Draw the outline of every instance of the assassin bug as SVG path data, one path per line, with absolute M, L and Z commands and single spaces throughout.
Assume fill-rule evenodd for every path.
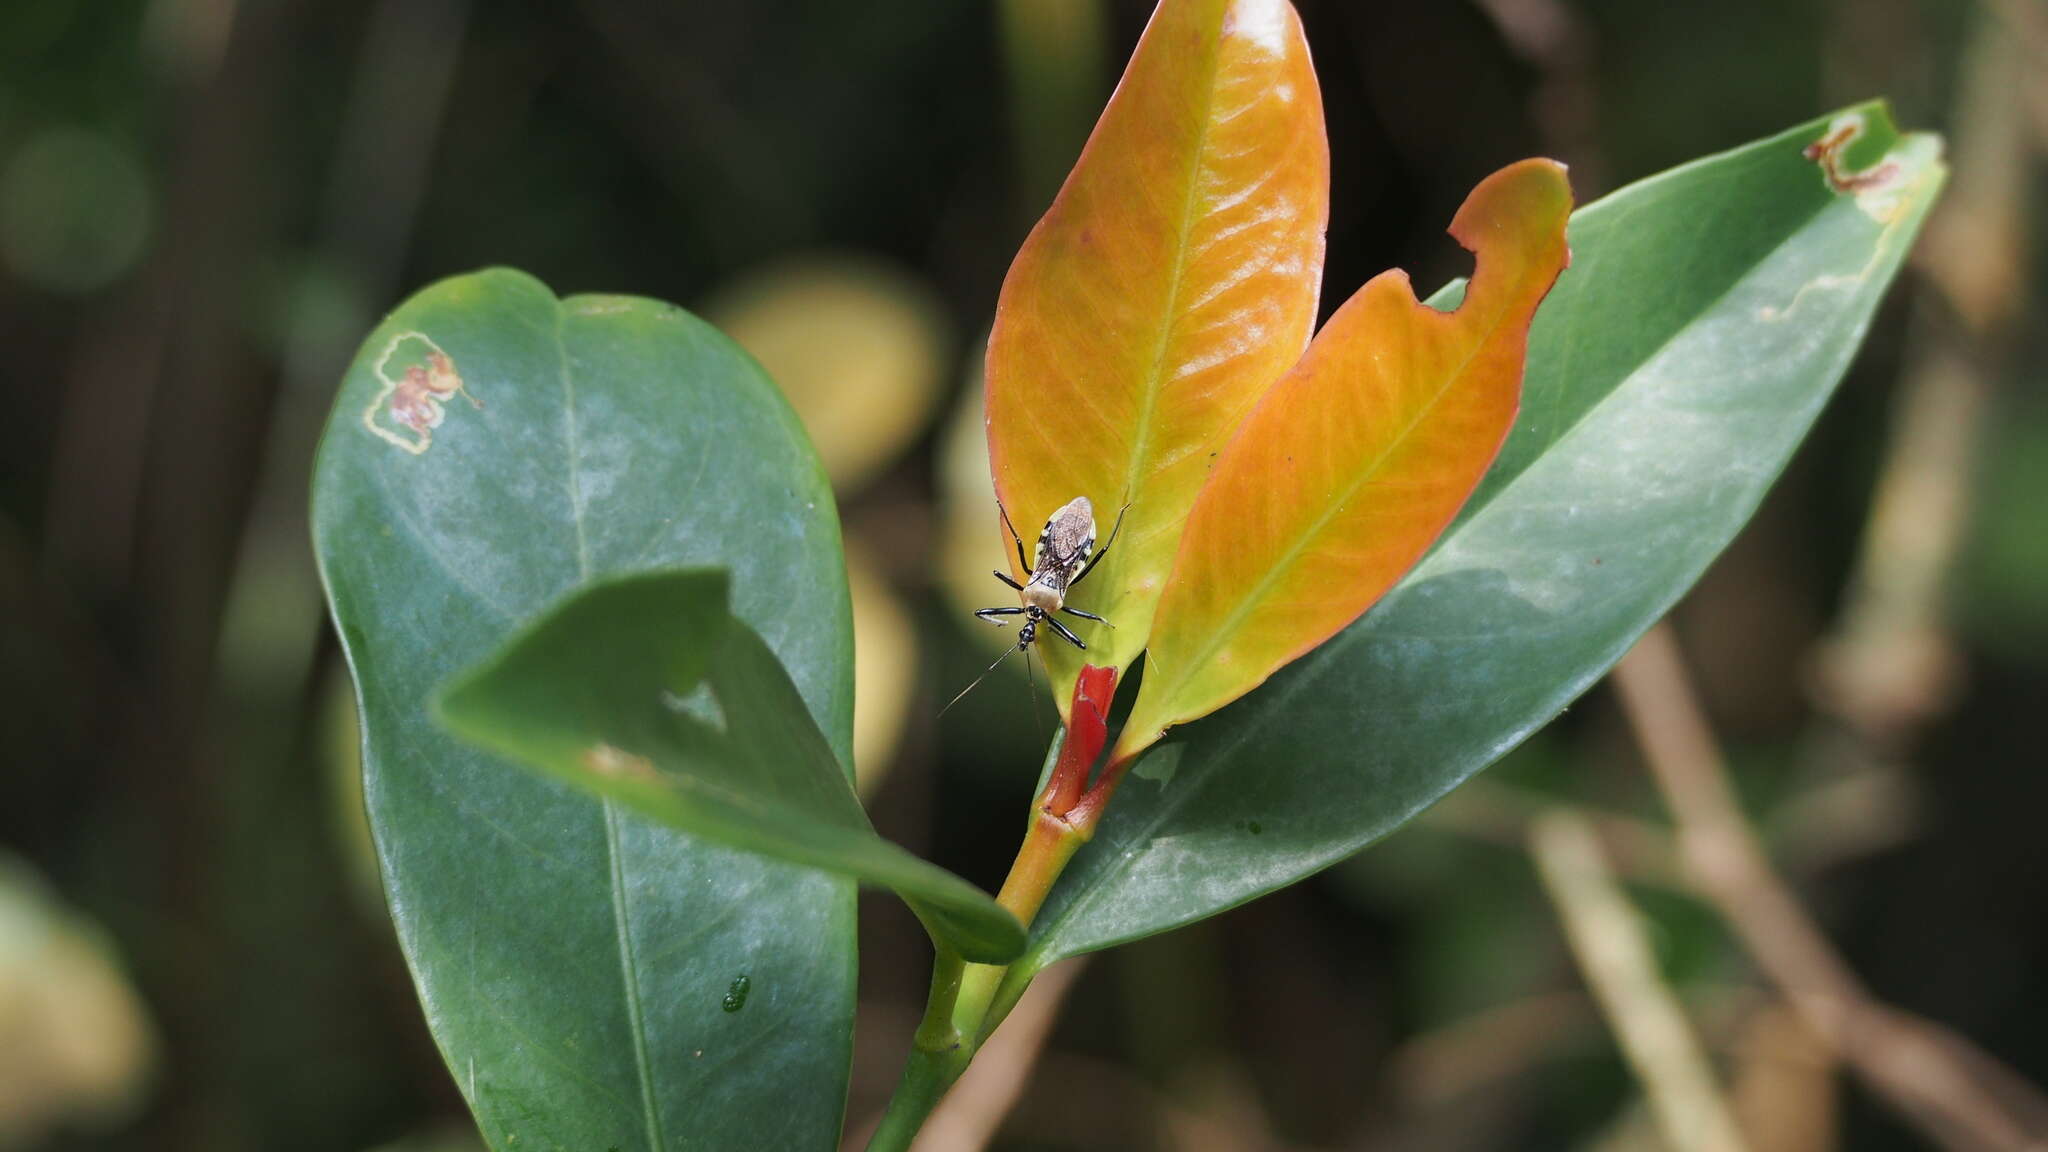
M 1037 629 L 1041 623 L 1079 650 L 1086 650 L 1087 644 L 1054 615 L 1060 613 L 1114 627 L 1099 616 L 1067 605 L 1064 597 L 1088 575 L 1113 546 L 1123 518 L 1121 510 L 1110 537 L 1099 552 L 1095 550 L 1096 529 L 1091 502 L 1081 495 L 1055 511 L 1042 528 L 1033 555 L 1027 558 L 1022 540 L 999 501 L 999 511 L 1016 547 L 1020 567 L 1031 575 L 1023 584 L 998 569 L 992 575 L 1019 593 L 1024 604 L 980 609 L 974 615 L 1002 627 L 1006 622 L 1002 617 L 1020 615 L 1025 617 L 1017 642 L 949 704 L 955 703 L 1014 652 L 1026 652 L 1038 638 Z

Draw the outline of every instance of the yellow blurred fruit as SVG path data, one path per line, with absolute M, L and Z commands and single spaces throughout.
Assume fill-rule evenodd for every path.
M 855 643 L 855 696 L 853 749 L 858 789 L 862 796 L 871 796 L 886 776 L 901 743 L 916 682 L 917 650 L 914 625 L 896 593 L 891 590 L 865 547 L 856 539 L 846 541 L 847 565 L 853 611 Z
M 139 1102 L 155 1059 L 155 1037 L 141 1000 L 124 975 L 111 946 L 95 926 L 59 902 L 29 865 L 0 853 L 0 1147 L 31 1147 L 58 1125 L 105 1127 L 128 1116 Z
M 884 265 L 857 257 L 813 254 L 752 270 L 719 290 L 703 305 L 702 314 L 759 360 L 794 406 L 815 444 L 833 484 L 842 495 L 855 490 L 901 454 L 926 425 L 937 402 L 948 342 L 943 314 L 930 292 L 915 280 Z

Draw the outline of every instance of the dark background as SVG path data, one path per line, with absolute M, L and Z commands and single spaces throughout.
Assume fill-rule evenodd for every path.
M 844 519 L 884 584 L 861 620 L 915 637 L 877 678 L 882 734 L 861 767 L 882 830 L 991 886 L 1001 879 L 1041 746 L 1021 680 L 993 680 L 939 726 L 930 717 L 982 659 L 941 588 L 949 474 L 937 464 L 1008 260 L 1070 162 L 1144 21 L 1136 0 L 778 0 L 741 4 L 611 0 L 10 0 L 0 12 L 0 787 L 0 1148 L 249 1150 L 473 1147 L 459 1100 L 431 1044 L 376 891 L 355 794 L 345 675 L 323 617 L 302 512 L 312 447 L 341 368 L 382 310 L 441 275 L 508 263 L 566 292 L 630 291 L 734 316 L 811 277 L 842 276 L 902 314 L 926 384 L 902 387 L 916 417 L 841 477 Z M 1881 1000 L 1952 1026 L 2034 1082 L 2048 1077 L 2048 873 L 2038 831 L 2048 795 L 2039 730 L 2048 699 L 2048 405 L 2040 382 L 2041 158 L 2048 135 L 2048 23 L 2038 2 L 1499 0 L 1400 4 L 1299 0 L 1327 102 L 1334 185 L 1325 309 L 1391 264 L 1430 286 L 1462 270 L 1442 226 L 1479 176 L 1530 153 L 1567 160 L 1580 199 L 1874 95 L 1890 96 L 1903 125 L 1948 133 L 1956 181 L 1837 399 L 1754 523 L 1677 613 L 1678 633 L 1753 812 L 1812 913 Z M 1586 992 L 1521 840 L 1535 798 L 1664 819 L 1605 688 L 1402 834 L 1319 878 L 1193 928 L 1096 958 L 1076 982 L 1000 1148 L 1657 1149 L 1637 1088 Z M 1925 1147 L 1791 1024 L 1710 906 L 1652 875 L 1629 888 L 1758 1149 Z M 924 989 L 924 942 L 893 903 L 866 899 L 856 1121 L 880 1106 Z

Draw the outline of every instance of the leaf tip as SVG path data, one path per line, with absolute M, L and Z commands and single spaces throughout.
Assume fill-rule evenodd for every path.
M 1535 229 L 1556 225 L 1561 236 L 1563 222 L 1572 210 L 1572 193 L 1566 165 L 1552 159 L 1537 157 L 1514 162 L 1485 177 L 1472 191 L 1454 217 L 1449 232 L 1468 248 L 1472 248 L 1486 229 L 1510 224 Z

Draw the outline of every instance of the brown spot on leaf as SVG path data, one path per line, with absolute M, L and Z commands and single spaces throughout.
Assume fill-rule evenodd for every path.
M 363 419 L 365 427 L 380 438 L 417 456 L 431 448 L 433 431 L 445 420 L 445 403 L 459 393 L 473 408 L 482 409 L 483 403 L 468 391 L 451 358 L 430 338 L 419 332 L 407 331 L 394 335 L 372 369 L 383 385 L 366 410 Z M 403 350 L 417 359 L 405 366 L 397 379 L 389 373 L 393 361 Z

